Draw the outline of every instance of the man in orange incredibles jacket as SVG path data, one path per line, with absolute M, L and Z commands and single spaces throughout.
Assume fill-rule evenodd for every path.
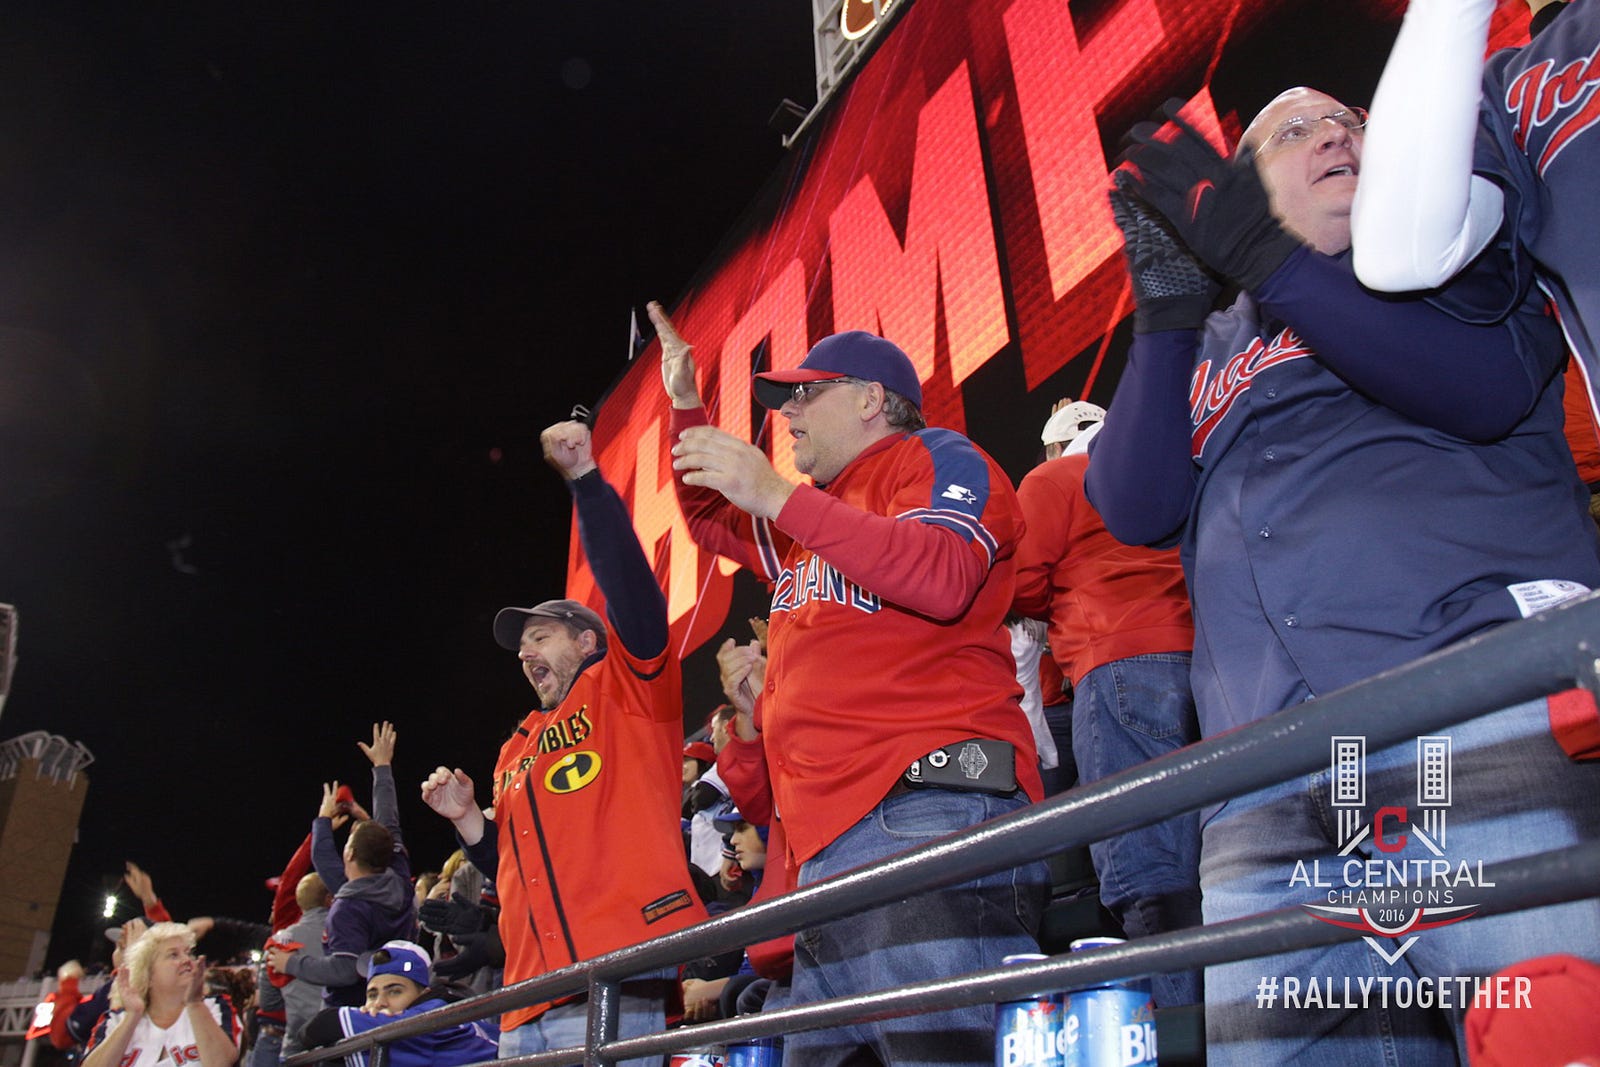
M 610 627 L 588 606 L 567 599 L 500 611 L 494 623 L 495 640 L 517 656 L 540 702 L 501 748 L 493 785 L 495 822 L 484 819 L 470 778 L 459 769 L 438 768 L 422 785 L 424 801 L 452 821 L 469 858 L 498 888 L 508 984 L 692 925 L 707 918 L 690 880 L 678 817 L 681 788 L 682 700 L 678 659 L 668 644 L 666 605 L 622 501 L 597 470 L 586 425 L 570 421 L 545 430 L 542 440 L 547 461 L 563 475 L 576 502 L 580 540 L 607 604 Z M 587 1005 L 573 1001 L 522 1008 L 503 1015 L 499 1054 L 505 1058 L 584 1044 Z M 624 984 L 619 1033 L 625 1037 L 664 1029 L 664 999 L 674 983 L 662 978 Z M 626 871 L 597 867 L 593 843 L 624 822 L 630 828 Z

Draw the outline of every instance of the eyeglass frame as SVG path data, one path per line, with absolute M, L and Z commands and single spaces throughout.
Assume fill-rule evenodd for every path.
M 867 385 L 874 384 L 865 380 L 848 376 L 844 376 L 836 378 L 795 383 L 788 399 L 797 406 L 804 406 L 818 389 L 827 386 L 840 384 Z
M 1273 148 L 1285 147 L 1303 142 L 1303 137 L 1290 141 L 1280 141 L 1282 134 L 1293 129 L 1305 129 L 1309 133 L 1325 121 L 1332 121 L 1347 132 L 1356 133 L 1364 129 L 1370 119 L 1369 110 L 1358 106 L 1347 106 L 1330 113 L 1311 117 L 1294 116 L 1278 124 L 1253 154 L 1258 156 Z M 1360 120 L 1353 125 L 1346 125 L 1339 117 L 1349 115 Z

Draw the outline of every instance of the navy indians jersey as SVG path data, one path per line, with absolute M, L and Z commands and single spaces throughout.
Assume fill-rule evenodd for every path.
M 1596 411 L 1600 413 L 1600 265 L 1595 257 L 1596 235 L 1600 233 L 1600 196 L 1596 196 L 1600 154 L 1600 1 L 1576 0 L 1527 46 L 1498 52 L 1486 64 L 1479 141 L 1475 169 L 1497 181 L 1506 191 L 1506 211 L 1518 241 L 1517 282 L 1525 284 L 1537 267 L 1540 282 L 1555 301 L 1571 348 L 1581 361 Z
M 1194 503 L 1180 542 L 1196 620 L 1194 688 L 1204 734 L 1209 736 L 1414 659 L 1486 627 L 1527 614 L 1565 593 L 1600 585 L 1600 561 L 1562 431 L 1560 379 L 1545 389 L 1529 417 L 1507 437 L 1489 444 L 1471 443 L 1413 421 L 1351 390 L 1286 326 L 1259 324 L 1257 304 L 1248 296 L 1207 322 L 1190 387 L 1192 451 L 1197 468 Z M 1359 313 L 1382 316 L 1385 305 L 1375 299 Z

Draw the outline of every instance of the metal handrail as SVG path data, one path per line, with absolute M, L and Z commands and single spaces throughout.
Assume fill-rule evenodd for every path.
M 1361 939 L 1365 933 L 1324 923 L 1296 905 L 1248 917 L 1142 938 L 1109 948 L 1052 957 L 1041 962 L 1003 967 L 871 993 L 749 1015 L 675 1031 L 607 1042 L 595 1049 L 597 1059 L 609 1062 L 683 1049 L 687 1033 L 696 1045 L 711 1045 L 900 1016 L 1018 999 L 1174 970 L 1194 970 L 1205 966 Z M 1483 867 L 1485 878 L 1495 883 L 1494 889 L 1480 889 L 1473 899 L 1480 909 L 1468 921 L 1593 896 L 1600 881 L 1600 840 Z M 586 1051 L 580 1047 L 497 1061 L 534 1067 L 574 1063 Z
M 635 1056 L 635 1049 L 678 1047 L 727 1034 L 766 1034 L 768 1018 L 788 1024 L 816 1015 L 830 1025 L 867 1019 L 873 1010 L 837 1008 L 834 1001 L 763 1014 L 760 1022 L 726 1021 L 616 1043 L 614 1023 L 619 981 L 691 959 L 724 952 L 913 895 L 942 888 L 1122 833 L 1327 767 L 1331 734 L 1364 735 L 1373 752 L 1437 729 L 1576 685 L 1595 691 L 1600 680 L 1600 593 L 1593 593 L 1332 693 L 880 863 L 656 939 L 604 955 L 290 1058 L 285 1063 L 297 1067 L 586 990 L 590 993 L 591 1025 L 585 1063 L 599 1063 L 598 1051 Z M 1151 939 L 1118 951 L 1120 960 L 1137 947 L 1140 960 L 1211 930 L 1253 929 L 1225 924 Z M 574 1062 L 574 1050 L 558 1050 L 506 1062 L 553 1065 Z M 932 984 L 939 989 L 969 980 L 995 989 L 998 979 L 981 974 Z M 901 994 L 886 990 L 853 1003 L 889 1003 Z M 1189 969 L 1191 957 L 1175 955 L 1159 969 Z M 1586 888 L 1600 883 L 1593 878 L 1572 884 Z

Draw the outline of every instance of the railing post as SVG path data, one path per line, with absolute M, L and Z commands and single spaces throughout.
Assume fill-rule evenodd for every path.
M 389 1067 L 390 1057 L 388 1045 L 380 1043 L 372 1048 L 369 1060 L 369 1067 Z
M 590 978 L 588 1000 L 587 1029 L 584 1062 L 586 1067 L 609 1067 L 612 1061 L 597 1055 L 597 1047 L 616 1039 L 619 1032 L 621 1005 L 621 985 L 619 981 Z

